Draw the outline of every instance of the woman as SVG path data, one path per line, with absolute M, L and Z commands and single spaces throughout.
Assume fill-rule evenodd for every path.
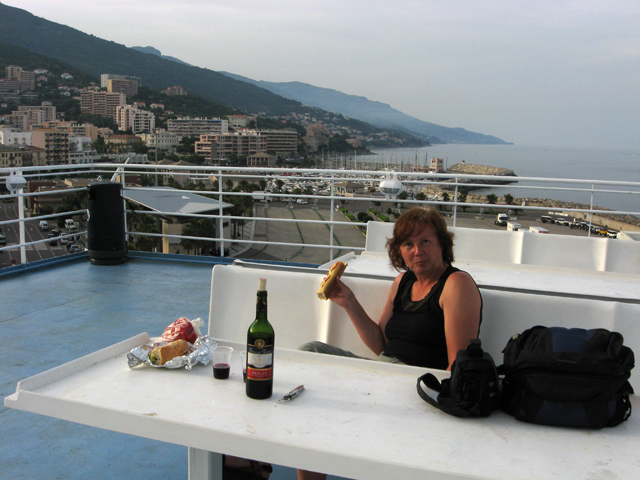
M 448 231 L 444 219 L 436 209 L 413 208 L 401 216 L 395 223 L 393 236 L 387 243 L 391 264 L 401 273 L 394 280 L 380 318 L 377 322 L 371 319 L 348 286 L 340 280 L 328 298 L 344 308 L 363 341 L 381 360 L 439 369 L 450 369 L 458 351 L 467 347 L 471 338 L 477 337 L 481 320 L 482 301 L 479 290 L 470 275 L 452 266 L 454 260 L 453 249 L 453 234 Z M 353 355 L 313 341 L 302 349 Z
M 444 219 L 436 209 L 413 208 L 404 213 L 395 223 L 393 237 L 386 242 L 391 263 L 400 273 L 393 282 L 384 308 L 378 322 L 371 319 L 348 286 L 339 279 L 329 299 L 344 308 L 363 341 L 381 360 L 425 367 L 450 370 L 458 351 L 467 348 L 471 339 L 478 337 L 481 320 L 482 302 L 480 292 L 470 275 L 452 266 L 454 260 L 453 249 L 453 234 L 448 231 Z M 312 342 L 301 348 L 308 350 L 354 356 L 350 353 L 318 342 Z M 298 470 L 298 480 L 326 479 L 325 474 Z

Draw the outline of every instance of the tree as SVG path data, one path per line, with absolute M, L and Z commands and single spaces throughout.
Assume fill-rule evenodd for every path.
M 183 236 L 213 238 L 215 235 L 215 229 L 212 221 L 208 219 L 197 219 L 199 220 L 194 220 L 185 225 L 183 229 Z M 206 248 L 210 242 L 206 240 L 199 240 L 184 238 L 186 239 L 181 240 L 180 245 L 188 251 L 194 250 L 196 254 L 202 255 L 206 255 Z
M 127 227 L 129 231 L 159 234 L 159 230 L 156 217 L 148 214 L 132 214 L 127 216 Z M 161 245 L 162 241 L 161 237 L 138 235 L 132 235 L 130 238 L 129 248 L 132 250 L 152 252 Z
M 364 223 L 369 221 L 373 221 L 373 218 L 366 212 L 359 212 L 357 215 L 357 220 Z
M 426 195 L 424 192 L 420 191 L 415 195 L 415 199 L 421 201 L 425 200 L 426 199 Z
M 92 144 L 93 148 L 98 152 L 96 153 L 102 154 L 106 152 L 107 150 L 106 144 L 103 137 L 99 134 L 97 138 Z
M 461 203 L 466 203 L 468 194 L 466 191 L 460 191 L 458 195 L 458 202 Z M 465 212 L 467 207 L 463 205 L 459 207 L 461 208 L 463 212 Z
M 512 205 L 513 203 L 514 198 L 513 197 L 511 194 L 508 193 L 504 195 L 504 200 L 507 205 Z
M 78 210 L 83 210 L 87 209 L 87 204 L 89 195 L 87 191 L 81 191 L 68 194 L 63 196 L 61 204 L 56 209 L 56 213 L 61 213 Z M 71 218 L 71 214 L 67 216 L 62 216 L 57 218 L 57 223 L 59 227 L 62 227 L 66 219 Z
M 496 204 L 497 202 L 497 196 L 494 194 L 488 194 L 486 198 L 488 203 L 491 204 Z

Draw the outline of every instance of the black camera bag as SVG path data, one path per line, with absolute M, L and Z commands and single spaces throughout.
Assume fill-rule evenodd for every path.
M 433 374 L 427 373 L 419 378 L 417 384 L 417 390 L 419 394 L 425 401 L 449 414 L 459 417 L 485 417 L 499 407 L 499 382 L 495 364 L 489 353 L 482 351 L 480 339 L 472 339 L 467 349 L 459 351 L 452 365 L 451 376 L 440 383 Z M 427 394 L 421 386 L 422 381 L 429 388 L 439 393 L 436 400 Z
M 632 412 L 628 394 L 633 394 L 633 389 L 629 383 L 630 372 L 634 365 L 634 355 L 631 349 L 623 345 L 622 334 L 604 329 L 586 329 L 536 326 L 512 337 L 503 351 L 504 363 L 499 369 L 500 375 L 505 374 L 502 383 L 501 409 L 523 421 L 548 425 L 596 428 L 615 426 L 627 419 Z

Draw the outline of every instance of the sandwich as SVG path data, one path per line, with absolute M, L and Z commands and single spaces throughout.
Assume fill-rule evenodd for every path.
M 187 354 L 189 346 L 188 342 L 182 339 L 180 339 L 159 347 L 157 347 L 151 351 L 148 357 L 150 362 L 154 365 L 158 365 L 160 366 L 175 358 Z
M 324 279 L 322 281 L 320 288 L 317 293 L 318 297 L 327 301 L 336 283 L 336 280 L 341 277 L 346 268 L 348 264 L 341 261 L 337 261 L 332 265 Z

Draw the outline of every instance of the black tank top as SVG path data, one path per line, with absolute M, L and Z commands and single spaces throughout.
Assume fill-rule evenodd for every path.
M 394 302 L 393 312 L 385 327 L 385 334 L 388 340 L 385 349 L 385 355 L 397 358 L 406 364 L 430 368 L 446 369 L 449 365 L 444 327 L 444 313 L 439 304 L 440 297 L 446 281 L 451 274 L 460 270 L 449 265 L 438 281 L 423 300 L 411 301 L 411 293 L 412 287 L 416 280 L 415 274 L 411 271 L 406 271 L 400 282 Z

